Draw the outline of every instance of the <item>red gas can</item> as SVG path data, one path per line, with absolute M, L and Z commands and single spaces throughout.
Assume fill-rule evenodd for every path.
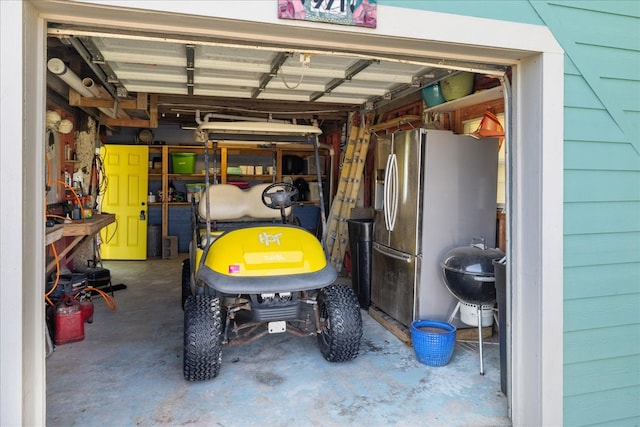
M 65 295 L 57 306 L 55 316 L 55 344 L 58 345 L 83 340 L 84 338 L 84 323 L 83 314 L 80 308 L 80 303 L 74 299 L 71 295 Z
M 94 306 L 91 300 L 87 299 L 81 299 L 80 302 L 80 309 L 82 313 L 82 320 L 88 323 L 92 323 L 93 321 Z

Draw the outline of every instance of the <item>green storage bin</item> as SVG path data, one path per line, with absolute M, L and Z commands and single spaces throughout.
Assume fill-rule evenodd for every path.
M 173 169 L 173 173 L 178 174 L 192 174 L 195 172 L 196 154 L 194 153 L 171 153 L 172 163 Z

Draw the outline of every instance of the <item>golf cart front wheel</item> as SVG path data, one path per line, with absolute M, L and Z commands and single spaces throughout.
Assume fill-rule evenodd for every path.
M 318 338 L 320 349 L 325 359 L 331 362 L 342 362 L 355 359 L 358 355 L 362 333 L 362 319 L 359 304 L 356 296 L 351 288 L 343 285 L 330 285 L 320 290 L 317 300 L 321 323 Z
M 184 331 L 183 366 L 184 378 L 189 381 L 202 381 L 215 378 L 219 371 L 221 363 L 222 341 L 223 328 L 221 316 L 220 302 L 219 298 L 206 295 L 192 295 L 187 298 L 184 311 Z

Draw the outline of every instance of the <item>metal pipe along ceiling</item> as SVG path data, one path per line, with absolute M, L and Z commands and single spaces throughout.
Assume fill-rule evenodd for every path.
M 57 58 L 51 58 L 47 63 L 47 67 L 49 71 L 56 75 L 82 96 L 85 97 L 94 97 L 93 93 L 88 88 L 84 86 L 80 78 L 67 67 L 61 59 Z
M 57 58 L 51 58 L 47 63 L 48 70 L 57 76 L 82 96 L 87 98 L 102 97 L 102 94 L 99 88 L 92 79 L 89 78 L 81 79 L 67 67 L 61 59 Z M 115 117 L 114 109 L 102 108 L 97 108 L 102 112 L 110 117 Z

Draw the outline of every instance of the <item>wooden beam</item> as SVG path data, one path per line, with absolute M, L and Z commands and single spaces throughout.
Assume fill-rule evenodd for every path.
M 422 118 L 421 116 L 413 115 L 405 115 L 407 116 L 402 116 L 377 124 L 369 126 L 369 131 L 376 132 L 380 130 L 387 129 L 393 127 L 398 127 L 404 124 L 414 123 L 421 122 Z
M 114 108 L 114 99 L 91 98 L 83 97 L 76 91 L 70 88 L 69 91 L 69 102 L 71 106 L 102 108 Z M 138 104 L 136 100 L 121 100 L 119 103 L 119 109 L 129 109 L 138 110 Z
M 379 309 L 373 305 L 371 305 L 368 310 L 369 315 L 394 335 L 400 340 L 407 345 L 411 346 L 412 344 L 410 332 L 408 328 Z
M 149 127 L 152 128 L 157 128 L 158 126 L 158 96 L 159 95 L 155 94 L 150 96 L 149 117 Z
M 70 106 L 84 106 L 81 103 L 82 98 L 80 94 L 76 91 L 70 87 L 69 88 L 69 92 L 68 97 Z
M 147 110 L 148 103 L 147 100 L 147 93 L 142 92 L 138 92 L 137 94 L 136 103 L 136 108 L 134 109 L 141 110 Z M 155 95 L 156 99 L 156 105 L 157 103 L 157 95 Z
M 126 119 L 108 118 L 107 116 L 105 123 L 108 126 L 113 126 L 118 127 L 116 126 L 129 127 L 142 127 L 147 128 L 151 127 L 149 120 L 139 119 Z

